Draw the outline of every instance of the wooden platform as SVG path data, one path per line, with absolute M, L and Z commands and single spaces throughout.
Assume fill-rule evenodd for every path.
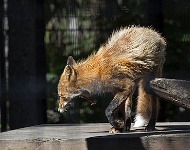
M 143 128 L 135 129 L 134 128 L 129 132 L 117 134 L 109 134 L 108 131 L 111 126 L 106 123 L 91 124 L 69 125 L 43 125 L 31 127 L 0 133 L 0 150 L 88 150 L 102 150 L 100 149 L 109 150 L 120 150 L 124 149 L 133 150 L 131 149 L 140 150 L 146 150 L 144 149 L 153 150 L 164 150 L 168 149 L 175 150 L 190 150 L 190 122 L 182 122 L 178 123 L 174 122 L 172 123 L 157 123 L 156 127 L 158 131 L 150 132 L 144 132 Z

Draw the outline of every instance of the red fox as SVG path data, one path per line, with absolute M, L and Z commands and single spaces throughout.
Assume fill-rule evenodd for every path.
M 58 86 L 58 94 L 60 98 L 60 101 L 58 110 L 61 112 L 65 111 L 69 106 L 71 100 L 78 96 L 87 99 L 93 103 L 94 102 L 90 99 L 91 95 L 104 93 L 107 92 L 113 92 L 114 97 L 105 112 L 109 122 L 113 126 L 110 131 L 110 133 L 114 133 L 121 132 L 125 130 L 130 130 L 131 124 L 131 116 L 132 96 L 135 89 L 138 85 L 139 90 L 138 97 L 136 114 L 134 127 L 146 126 L 144 130 L 149 131 L 155 130 L 156 121 L 159 108 L 159 104 L 158 100 L 155 96 L 148 93 L 148 85 L 150 80 L 156 77 L 161 77 L 163 66 L 165 59 L 165 51 L 166 43 L 164 39 L 161 35 L 150 28 L 132 26 L 130 27 L 122 28 L 114 32 L 107 42 L 100 47 L 98 51 L 90 56 L 85 60 L 76 62 L 72 57 L 68 57 L 67 64 L 60 78 Z

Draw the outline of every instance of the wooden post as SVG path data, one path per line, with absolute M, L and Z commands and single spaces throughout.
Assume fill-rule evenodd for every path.
M 182 107 L 190 109 L 190 81 L 180 80 L 172 79 L 159 78 L 155 79 L 150 82 L 150 86 L 153 92 L 158 96 L 170 102 Z
M 4 84 L 6 84 L 5 80 L 6 82 L 5 75 L 5 48 L 4 50 L 5 45 L 4 44 L 3 25 L 4 9 L 3 0 L 0 0 L 0 100 L 1 116 L 1 131 L 6 131 L 7 121 L 7 115 L 6 110 L 7 112 L 6 105 L 6 85 Z
M 9 117 L 10 115 L 9 124 L 11 129 L 15 129 L 19 128 L 38 124 L 45 123 L 46 117 L 46 105 L 45 96 L 46 98 L 45 89 L 45 56 L 43 39 L 44 33 L 44 24 L 43 13 L 41 9 L 43 9 L 43 1 L 29 0 L 31 1 L 23 0 L 18 0 L 16 1 L 9 1 L 8 20 L 9 18 L 9 105 Z

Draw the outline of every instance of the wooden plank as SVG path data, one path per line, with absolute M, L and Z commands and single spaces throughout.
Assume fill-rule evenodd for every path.
M 177 150 L 182 149 L 184 150 L 189 149 L 190 143 L 190 122 L 182 122 L 178 123 L 175 122 L 171 123 L 157 123 L 156 128 L 158 130 L 151 132 L 144 132 L 143 128 L 133 129 L 129 132 L 114 134 L 109 134 L 108 131 L 111 126 L 107 123 L 88 124 L 72 125 L 65 125 L 67 124 L 59 125 L 43 125 L 25 128 L 10 131 L 6 132 L 0 133 L 0 149 L 7 150 L 22 150 L 26 149 L 29 150 L 42 149 L 49 150 L 53 149 L 60 150 L 62 149 L 67 150 L 85 150 L 110 149 L 108 150 L 117 149 L 130 149 L 155 150 L 166 149 Z
M 162 98 L 168 101 L 181 107 L 190 109 L 190 81 L 181 80 L 171 79 L 160 78 L 156 78 L 150 82 L 150 86 L 153 92 L 153 93 Z

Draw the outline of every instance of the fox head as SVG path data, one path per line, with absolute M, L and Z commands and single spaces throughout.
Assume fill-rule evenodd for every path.
M 70 105 L 70 103 L 74 98 L 79 97 L 83 98 L 92 102 L 93 103 L 95 103 L 90 100 L 90 93 L 86 90 L 83 88 L 79 86 L 77 78 L 77 72 L 75 68 L 76 64 L 76 63 L 72 56 L 69 56 L 67 60 L 67 65 L 66 65 L 62 74 L 59 81 L 58 88 L 58 94 L 60 98 L 60 101 L 58 111 L 63 112 L 67 110 L 67 109 Z

